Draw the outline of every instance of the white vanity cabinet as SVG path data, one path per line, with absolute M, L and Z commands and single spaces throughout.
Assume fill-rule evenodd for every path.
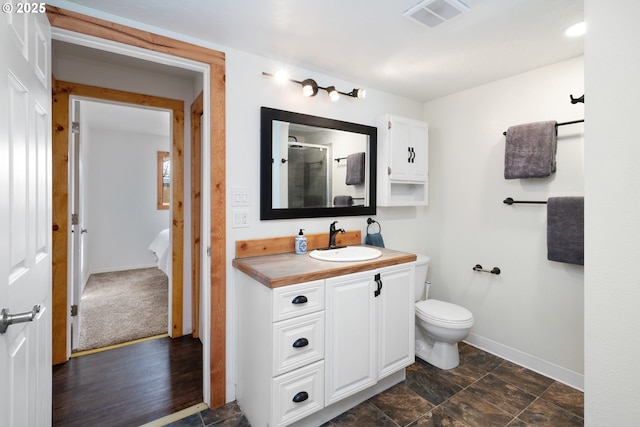
M 378 162 L 377 204 L 383 206 L 415 206 L 428 204 L 428 123 L 392 115 L 385 115 L 378 119 Z
M 252 426 L 319 425 L 405 378 L 403 368 L 414 362 L 414 317 L 413 284 L 414 268 L 412 264 L 399 264 L 387 267 L 274 288 L 270 288 L 236 270 L 237 332 L 237 401 Z

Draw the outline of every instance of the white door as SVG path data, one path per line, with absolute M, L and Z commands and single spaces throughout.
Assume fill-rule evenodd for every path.
M 71 291 L 71 305 L 76 307 L 75 315 L 72 313 L 71 321 L 67 323 L 71 328 L 71 343 L 71 349 L 78 348 L 80 335 L 80 316 L 78 315 L 80 307 L 82 288 L 81 282 L 82 278 L 82 271 L 81 258 L 84 229 L 80 226 L 84 220 L 81 210 L 80 167 L 80 134 L 79 130 L 80 116 L 80 101 L 74 99 L 71 104 L 72 125 L 70 155 L 70 189 L 71 196 L 70 200 L 72 216 L 70 229 L 72 233 L 70 237 L 71 247 L 71 251 L 70 264 L 68 269 L 71 273 L 70 279 Z
M 374 292 L 376 288 L 375 273 L 371 272 L 358 273 L 327 279 L 325 289 L 326 294 L 325 315 L 326 322 L 325 357 L 325 404 L 329 405 L 377 383 L 376 347 L 376 304 Z
M 10 1 L 3 5 L 3 12 L 0 16 L 0 272 L 0 309 L 6 309 L 11 315 L 27 313 L 17 319 L 26 320 L 31 319 L 30 313 L 36 304 L 40 308 L 32 320 L 10 325 L 0 336 L 0 426 L 47 426 L 51 425 L 51 201 L 51 108 L 50 29 L 44 10 L 37 5 Z

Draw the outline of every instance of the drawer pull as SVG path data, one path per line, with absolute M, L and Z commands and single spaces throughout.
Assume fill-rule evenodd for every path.
M 299 348 L 307 346 L 309 343 L 308 339 L 304 338 L 299 338 L 293 343 L 293 347 L 295 348 Z
M 302 402 L 308 399 L 309 397 L 308 393 L 304 391 L 297 393 L 293 398 L 293 402 L 298 403 Z
M 308 302 L 308 300 L 306 296 L 302 295 L 298 296 L 297 296 L 292 300 L 292 304 L 303 304 Z

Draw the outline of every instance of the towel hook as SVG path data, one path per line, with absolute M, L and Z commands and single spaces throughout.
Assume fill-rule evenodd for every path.
M 367 234 L 371 234 L 369 232 L 369 227 L 374 223 L 376 223 L 378 225 L 379 231 L 377 232 L 381 233 L 381 227 L 380 223 L 376 221 L 371 218 L 368 218 L 367 221 L 368 226 L 367 227 Z
M 501 271 L 500 268 L 496 267 L 495 267 L 491 270 L 485 270 L 480 264 L 476 264 L 473 268 L 474 271 L 484 272 L 493 274 L 498 275 L 502 272 Z

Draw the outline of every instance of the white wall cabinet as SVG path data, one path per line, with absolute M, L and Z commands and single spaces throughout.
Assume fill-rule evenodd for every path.
M 428 204 L 428 123 L 391 115 L 385 115 L 378 119 L 378 162 L 377 204 L 381 206 L 415 206 Z
M 238 335 L 237 339 L 238 367 L 237 401 L 251 424 L 258 426 L 314 425 L 328 420 L 404 378 L 403 368 L 414 362 L 414 339 L 413 264 L 400 264 L 395 266 L 270 289 L 237 270 L 236 282 Z M 387 376 L 394 382 L 384 382 Z M 400 370 L 403 376 L 395 378 Z

